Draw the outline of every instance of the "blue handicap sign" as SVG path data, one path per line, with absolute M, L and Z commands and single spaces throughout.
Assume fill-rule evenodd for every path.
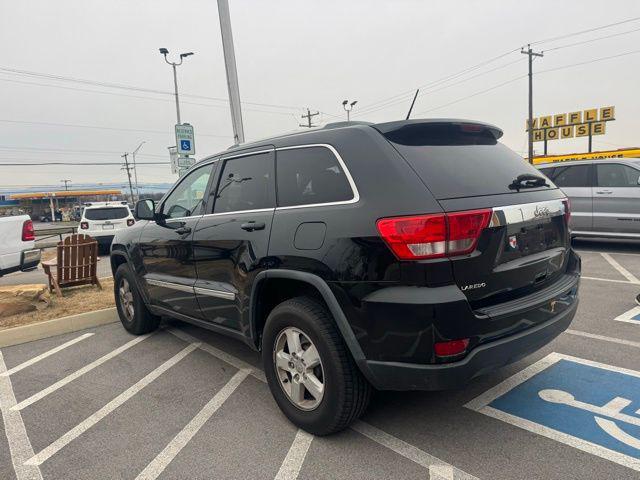
M 191 149 L 191 141 L 189 140 L 181 140 L 181 150 L 186 151 L 192 150 Z
M 560 356 L 559 360 L 492 400 L 486 406 L 505 415 L 501 418 L 509 423 L 509 418 L 515 417 L 526 420 L 527 429 L 539 433 L 543 430 L 558 432 L 565 435 L 547 435 L 576 447 L 589 451 L 580 441 L 596 446 L 591 452 L 634 468 L 639 465 L 640 455 L 640 373 L 564 356 Z M 610 459 L 609 451 L 616 452 Z

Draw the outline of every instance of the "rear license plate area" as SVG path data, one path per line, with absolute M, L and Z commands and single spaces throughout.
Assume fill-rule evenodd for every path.
M 103 226 L 102 224 L 102 229 L 105 230 L 112 230 L 114 229 L 114 225 L 112 224 L 104 224 Z
M 508 226 L 505 236 L 499 263 L 503 263 L 533 254 L 545 251 L 551 249 L 564 246 L 561 223 L 563 217 L 555 217 L 533 223 L 527 224 L 512 225 Z

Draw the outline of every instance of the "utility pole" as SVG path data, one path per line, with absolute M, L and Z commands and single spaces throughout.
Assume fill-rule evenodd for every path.
M 64 183 L 65 192 L 66 191 L 68 191 L 68 184 L 72 182 L 70 181 L 72 180 L 66 179 L 59 180 Z
M 139 150 L 146 141 L 142 141 L 138 146 L 132 153 L 134 177 L 136 194 L 136 200 L 139 200 L 140 198 L 139 190 L 137 173 L 136 160 L 136 155 Z
M 347 122 L 351 121 L 350 120 L 350 112 L 357 103 L 357 100 L 350 103 L 349 104 L 349 100 L 345 100 L 342 102 L 343 108 L 347 114 Z
M 126 153 L 121 156 L 125 161 L 121 170 L 126 170 L 126 171 L 128 178 L 129 187 L 130 193 L 131 203 L 134 203 L 134 199 L 132 182 L 131 173 L 130 171 L 132 167 L 130 167 L 128 160 L 128 153 Z
M 320 114 L 319 113 L 318 111 L 317 111 L 313 113 L 312 114 L 309 108 L 307 108 L 307 113 L 306 115 L 302 115 L 301 118 L 305 119 L 306 118 L 308 123 L 306 124 L 299 124 L 300 127 L 304 127 L 309 128 L 315 127 L 316 126 L 312 124 L 312 117 Z
M 245 139 L 243 125 L 240 98 L 236 64 L 232 32 L 228 0 L 218 0 L 218 9 L 223 48 L 225 62 L 231 114 L 235 144 L 244 143 Z
M 533 108 L 533 76 L 532 65 L 534 57 L 543 57 L 543 52 L 538 53 L 533 51 L 529 43 L 526 50 L 522 49 L 520 53 L 528 55 L 528 74 L 529 90 L 528 97 L 529 95 L 528 112 L 528 146 L 529 162 L 533 163 Z
M 177 79 L 177 72 L 176 68 L 182 64 L 184 59 L 189 56 L 193 55 L 193 52 L 181 53 L 179 56 L 180 60 L 179 63 L 171 62 L 166 58 L 169 53 L 168 49 L 164 48 L 160 48 L 159 51 L 164 57 L 166 63 L 172 66 L 173 71 L 174 87 L 174 91 L 176 107 L 177 120 L 177 124 L 181 124 L 178 88 Z

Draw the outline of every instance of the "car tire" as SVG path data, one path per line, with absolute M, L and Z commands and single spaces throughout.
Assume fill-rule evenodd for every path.
M 312 434 L 321 436 L 331 434 L 345 429 L 367 409 L 372 389 L 357 367 L 330 313 L 322 303 L 309 297 L 296 297 L 279 304 L 270 312 L 263 331 L 262 356 L 266 377 L 271 391 L 279 407 L 292 423 Z M 296 336 L 300 341 L 300 354 L 293 356 L 294 350 L 288 344 L 295 343 Z M 286 368 L 280 368 L 287 358 L 291 360 Z M 305 359 L 315 358 L 316 351 L 318 359 L 305 364 Z M 301 381 L 305 388 L 302 396 L 299 390 Z M 317 388 L 318 382 L 322 384 L 322 389 Z M 294 377 L 298 374 L 298 382 Z
M 132 334 L 139 335 L 145 334 L 153 331 L 158 328 L 160 321 L 160 317 L 154 315 L 148 310 L 138 289 L 133 275 L 128 264 L 124 263 L 118 267 L 114 276 L 114 289 L 115 301 L 119 317 L 125 329 Z

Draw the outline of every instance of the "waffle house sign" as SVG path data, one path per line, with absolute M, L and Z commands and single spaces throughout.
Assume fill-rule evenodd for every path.
M 597 135 L 604 135 L 606 132 L 606 123 L 615 120 L 615 106 L 609 106 L 607 107 L 595 108 L 585 110 L 538 117 L 533 119 L 532 126 L 532 134 L 534 142 L 545 142 L 545 151 L 547 142 L 560 139 L 567 139 L 579 137 L 589 137 L 589 151 L 591 151 L 591 137 Z M 528 119 L 526 122 L 526 131 L 530 128 Z

